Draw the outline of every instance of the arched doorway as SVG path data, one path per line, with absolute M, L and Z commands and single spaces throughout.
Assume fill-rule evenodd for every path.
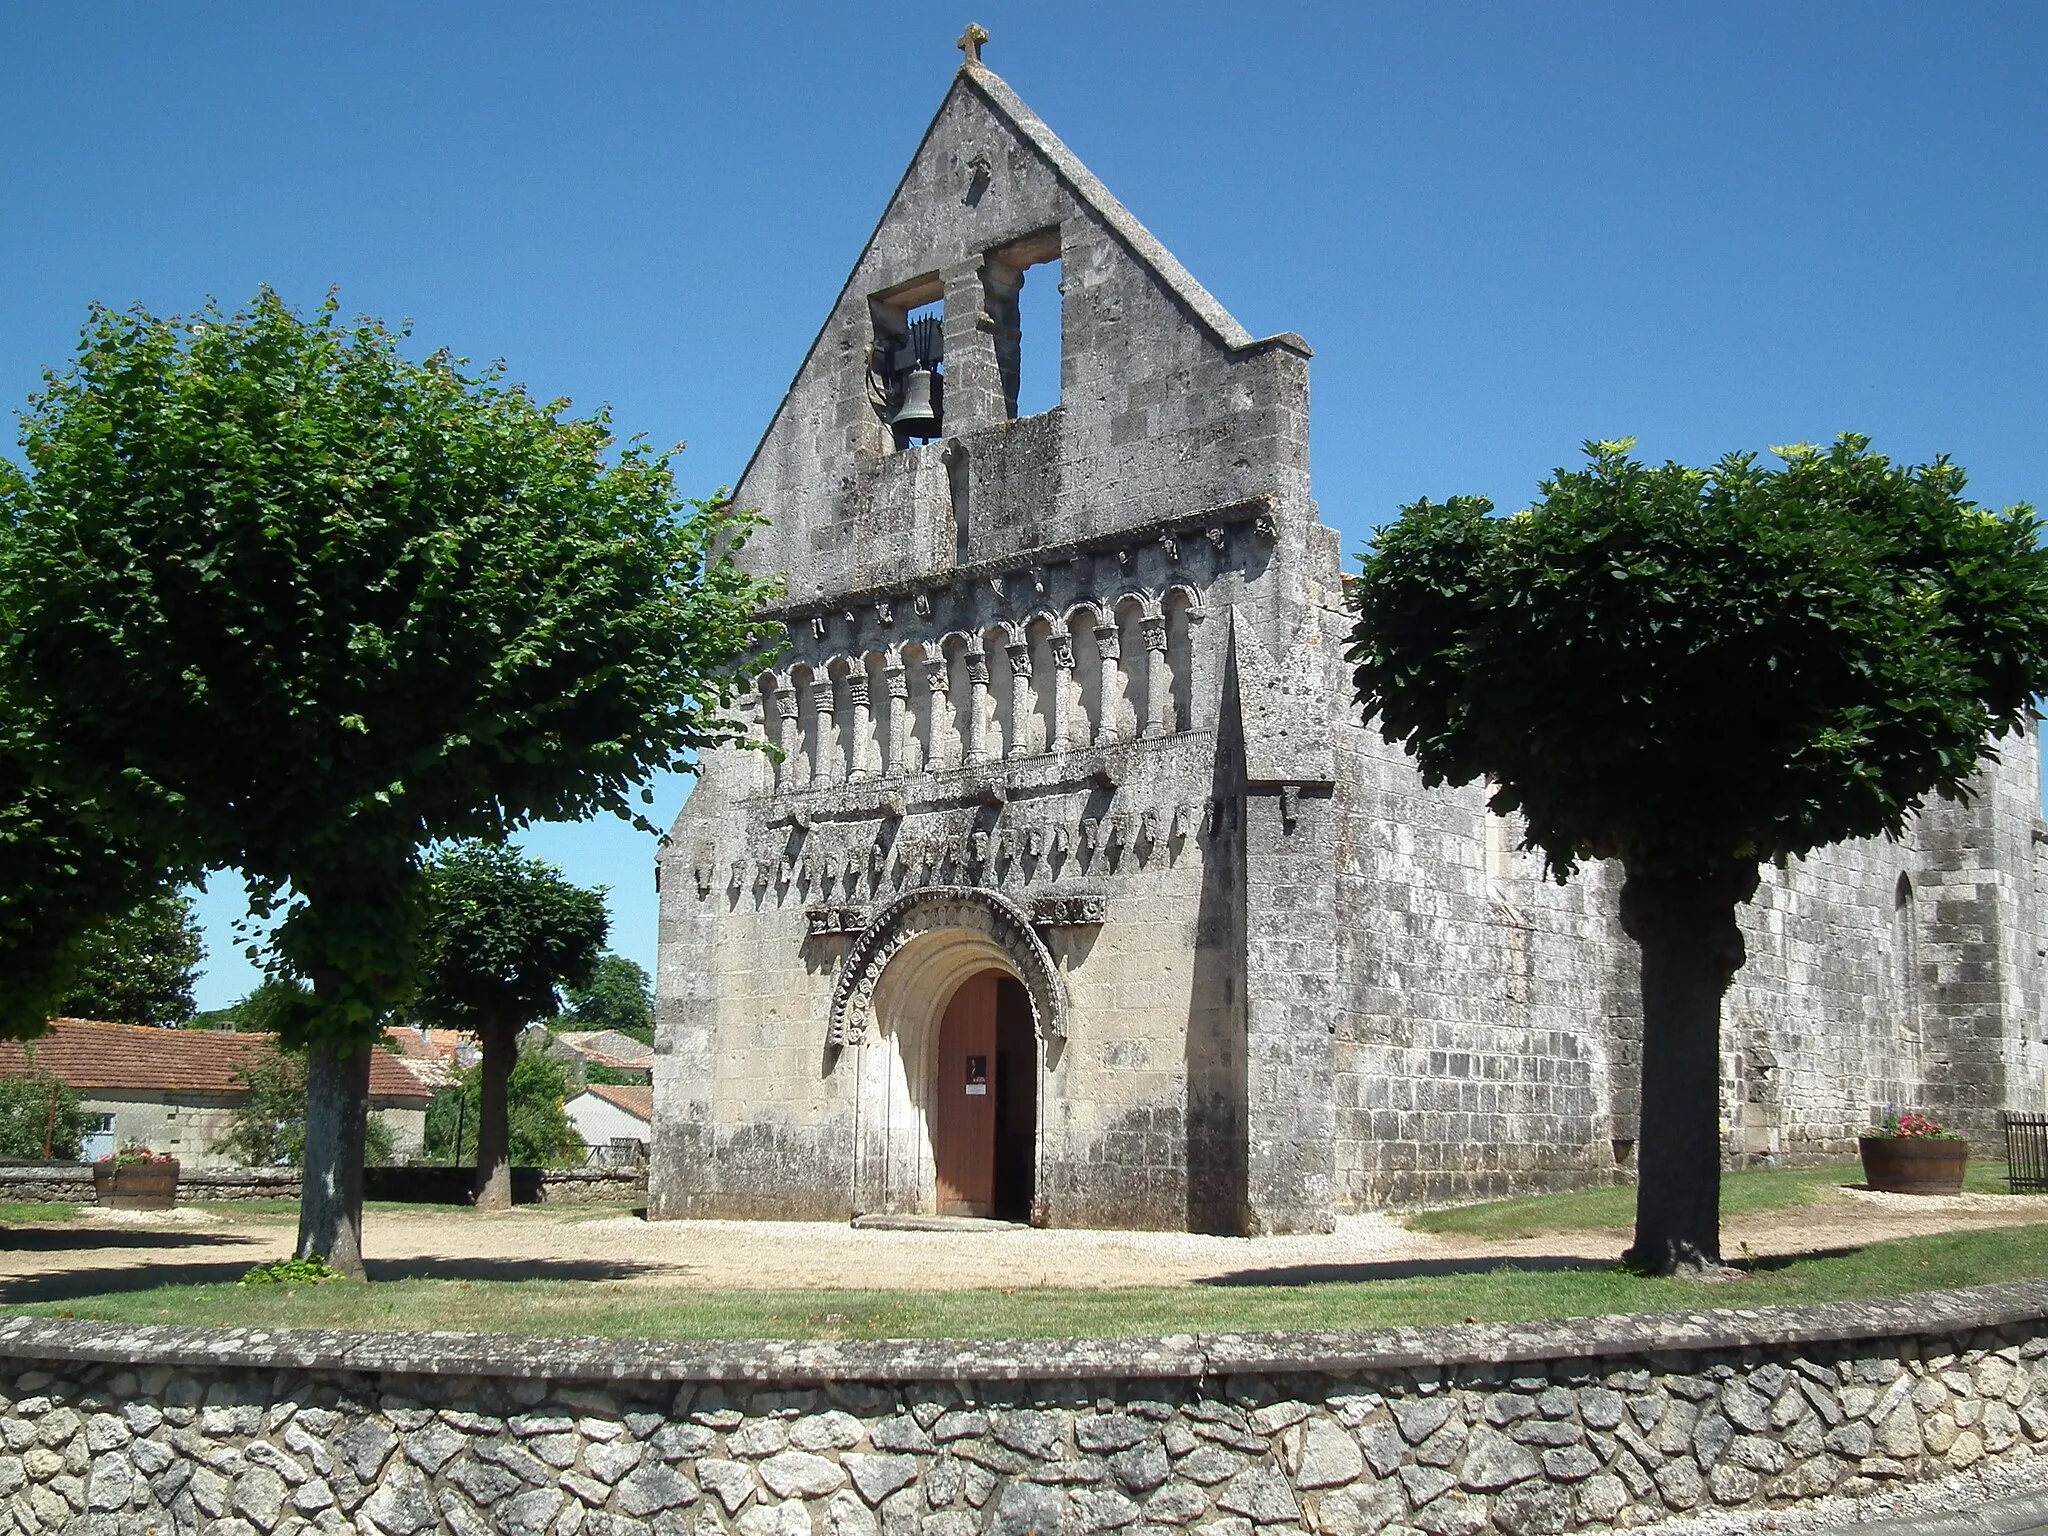
M 925 887 L 906 892 L 880 908 L 847 952 L 834 987 L 829 1038 L 835 1070 L 851 1070 L 854 1113 L 850 1196 L 853 1215 L 965 1213 L 1031 1219 L 1038 1191 L 1039 1129 L 1066 1033 L 1065 985 L 1028 914 L 998 892 L 972 887 Z M 983 1057 L 977 1085 L 969 1083 L 969 1056 Z M 941 1139 L 945 1141 L 945 1180 L 940 1179 Z
M 988 968 L 961 982 L 946 1005 L 939 1032 L 934 1101 L 934 1158 L 937 1206 L 940 1214 L 1028 1220 L 1034 1195 L 1038 1069 L 1030 1001 L 1022 985 L 1003 971 Z

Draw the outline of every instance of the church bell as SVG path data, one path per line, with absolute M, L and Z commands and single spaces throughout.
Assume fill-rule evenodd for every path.
M 911 438 L 927 439 L 941 435 L 940 392 L 942 385 L 939 375 L 925 367 L 916 367 L 901 375 L 902 402 L 890 418 L 890 424 Z
M 943 399 L 943 377 L 938 371 L 943 358 L 943 330 L 938 319 L 928 316 L 913 322 L 894 352 L 893 367 L 897 405 L 888 422 L 908 439 L 928 440 L 942 435 Z

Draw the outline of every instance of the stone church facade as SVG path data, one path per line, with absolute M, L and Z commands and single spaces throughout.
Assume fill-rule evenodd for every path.
M 650 1200 L 652 1215 L 811 1218 L 938 1211 L 1052 1223 L 1255 1233 L 1318 1229 L 1341 1213 L 1391 1204 L 1591 1184 L 1627 1177 L 1636 1135 L 1639 999 L 1610 869 L 1555 886 L 1474 789 L 1429 790 L 1349 703 L 1340 545 L 1309 493 L 1307 345 L 1297 335 L 1251 338 L 971 52 L 737 488 L 769 520 L 744 559 L 787 576 L 787 647 L 747 701 L 758 733 L 781 750 L 714 752 L 660 856 L 661 943 Z M 1970 804 L 1930 809 L 1904 842 L 1849 845 L 1767 875 L 1744 918 L 1750 956 L 1724 1011 L 1726 1146 L 1734 1161 L 1839 1155 L 1887 1104 L 1987 1132 L 2001 1107 L 2044 1108 L 2048 892 L 2036 750 L 2011 742 Z M 1019 361 L 1030 347 L 1059 349 L 1060 404 L 1018 416 Z M 1060 335 L 1025 334 L 1018 295 L 1059 261 Z

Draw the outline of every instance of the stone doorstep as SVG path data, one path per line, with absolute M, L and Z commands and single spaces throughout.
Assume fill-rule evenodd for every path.
M 1000 1219 L 979 1217 L 876 1213 L 859 1215 L 852 1218 L 850 1225 L 859 1230 L 922 1232 L 977 1232 L 1030 1230 L 1026 1223 Z

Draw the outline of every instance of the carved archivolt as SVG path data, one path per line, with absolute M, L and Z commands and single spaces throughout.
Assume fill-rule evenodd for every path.
M 1043 1040 L 1065 1040 L 1066 997 L 1063 982 L 1047 948 L 1034 931 L 1030 915 L 993 889 L 959 886 L 937 886 L 908 891 L 878 909 L 866 930 L 851 944 L 833 992 L 829 1040 L 835 1047 L 861 1043 L 870 1028 L 875 990 L 891 960 L 915 940 L 928 934 L 969 932 L 985 936 L 1009 956 L 1029 998 L 1035 1025 Z

